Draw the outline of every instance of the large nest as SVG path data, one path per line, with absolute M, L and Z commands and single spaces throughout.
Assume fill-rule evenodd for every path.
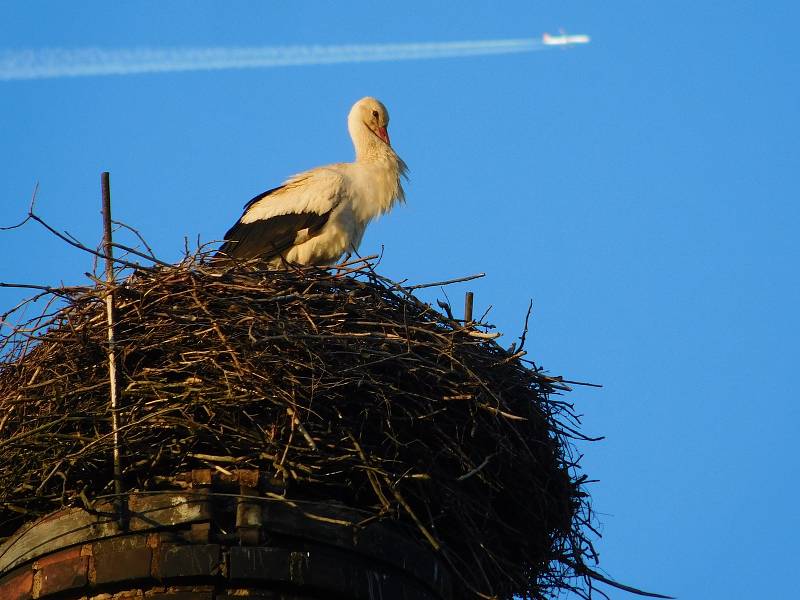
M 378 276 L 366 262 L 335 272 L 312 269 L 267 272 L 254 265 L 213 266 L 189 259 L 178 266 L 139 271 L 115 287 L 117 356 L 121 378 L 120 440 L 123 490 L 157 489 L 165 477 L 196 468 L 257 468 L 285 482 L 287 498 L 332 500 L 368 511 L 376 518 L 395 521 L 442 554 L 471 595 L 486 597 L 545 597 L 580 584 L 581 566 L 592 551 L 585 535 L 589 511 L 572 459 L 570 437 L 577 434 L 571 407 L 557 398 L 566 385 L 521 358 L 519 350 L 500 348 L 488 325 L 462 322 L 418 300 L 407 289 Z M 55 290 L 64 304 L 2 339 L 0 375 L 0 536 L 7 535 L 22 523 L 65 505 L 79 505 L 114 492 L 105 286 Z

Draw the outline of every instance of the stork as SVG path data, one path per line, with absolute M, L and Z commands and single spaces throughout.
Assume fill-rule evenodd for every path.
M 239 220 L 226 234 L 218 256 L 241 259 L 259 258 L 267 262 L 272 269 L 290 264 L 309 265 L 334 264 L 343 254 L 356 252 L 369 222 L 405 199 L 400 179 L 406 176 L 407 167 L 391 146 L 387 129 L 389 117 L 386 107 L 375 98 L 365 97 L 354 104 L 348 115 L 348 128 L 355 150 L 355 162 L 333 164 L 312 169 L 292 176 L 281 185 L 255 197 L 247 203 Z

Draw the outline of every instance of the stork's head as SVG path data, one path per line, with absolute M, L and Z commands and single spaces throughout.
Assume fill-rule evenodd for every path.
M 348 116 L 348 128 L 355 144 L 357 155 L 362 150 L 366 150 L 372 146 L 384 144 L 390 147 L 390 139 L 387 131 L 389 116 L 386 107 L 378 100 L 372 97 L 365 97 L 354 104 Z

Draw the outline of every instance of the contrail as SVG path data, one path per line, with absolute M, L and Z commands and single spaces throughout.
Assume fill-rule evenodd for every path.
M 87 48 L 75 49 L 49 49 L 0 52 L 0 81 L 71 77 L 253 68 L 427 59 L 522 53 L 546 49 L 550 45 L 533 38 L 495 40 L 357 45 L 176 48 L 142 48 L 120 49 Z

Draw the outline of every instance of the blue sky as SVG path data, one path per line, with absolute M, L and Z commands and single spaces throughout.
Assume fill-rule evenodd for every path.
M 383 274 L 422 282 L 486 271 L 485 279 L 447 291 L 460 308 L 465 289 L 475 290 L 478 313 L 492 304 L 491 318 L 512 342 L 521 327 L 529 297 L 534 300 L 529 356 L 558 375 L 604 384 L 603 390 L 577 389 L 570 397 L 584 417 L 586 431 L 608 439 L 583 447 L 585 472 L 599 481 L 591 489 L 604 537 L 598 543 L 603 569 L 623 582 L 689 599 L 800 597 L 797 580 L 798 482 L 797 341 L 800 335 L 798 268 L 798 82 L 797 3 L 786 2 L 442 2 L 360 3 L 171 2 L 107 3 L 5 2 L 0 9 L 0 51 L 50 47 L 227 46 L 445 41 L 536 36 L 562 28 L 593 36 L 590 46 L 514 55 L 390 63 L 0 82 L 0 226 L 20 220 L 38 180 L 38 213 L 91 244 L 99 238 L 99 174 L 111 171 L 115 217 L 139 228 L 162 259 L 178 259 L 185 238 L 219 239 L 248 199 L 301 169 L 352 157 L 344 119 L 352 102 L 367 94 L 381 98 L 390 108 L 392 143 L 411 168 L 407 204 L 371 226 L 361 247 L 365 254 L 385 248 Z M 81 283 L 92 261 L 30 226 L 0 235 L 0 281 Z M 0 290 L 0 307 L 7 308 L 21 296 L 14 290 Z

